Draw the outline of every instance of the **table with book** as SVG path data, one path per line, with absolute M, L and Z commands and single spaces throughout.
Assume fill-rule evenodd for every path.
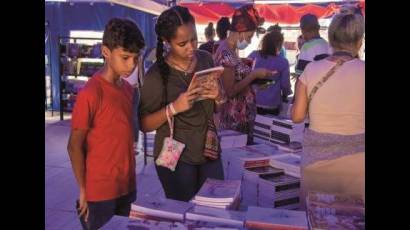
M 318 191 L 309 193 L 306 199 L 306 211 L 302 211 L 300 203 L 300 165 L 304 124 L 293 124 L 288 118 L 257 115 L 255 125 L 260 132 L 255 133 L 257 143 L 253 145 L 246 145 L 247 135 L 231 130 L 225 130 L 218 132 L 220 137 L 222 149 L 221 158 L 222 158 L 225 180 L 207 179 L 197 194 L 188 202 L 147 196 L 139 197 L 132 206 L 129 218 L 117 217 L 113 218 L 105 229 L 122 229 L 118 226 L 123 226 L 129 229 L 179 229 L 301 229 L 364 229 L 364 201 L 359 197 L 345 196 L 341 194 L 328 194 Z

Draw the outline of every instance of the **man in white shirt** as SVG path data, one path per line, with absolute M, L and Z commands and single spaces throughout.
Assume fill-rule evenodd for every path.
M 316 16 L 312 14 L 307 14 L 301 17 L 300 26 L 302 33 L 303 38 L 305 42 L 301 48 L 297 63 L 295 70 L 297 75 L 301 75 L 307 64 L 313 61 L 320 60 L 326 57 L 330 54 L 328 42 L 324 39 L 320 37 L 319 31 L 320 27 L 318 20 Z

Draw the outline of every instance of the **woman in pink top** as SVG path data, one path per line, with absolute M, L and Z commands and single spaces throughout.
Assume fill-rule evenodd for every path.
M 329 42 L 334 51 L 333 55 L 325 59 L 308 64 L 297 85 L 295 102 L 292 111 L 292 120 L 297 123 L 304 121 L 305 117 L 309 115 L 310 127 L 305 132 L 301 169 L 302 179 L 302 202 L 307 191 L 319 191 L 331 193 L 340 193 L 348 195 L 361 195 L 364 199 L 364 154 L 365 148 L 364 137 L 365 131 L 364 92 L 365 62 L 356 58 L 361 45 L 364 33 L 364 18 L 360 15 L 349 12 L 336 15 L 329 26 Z

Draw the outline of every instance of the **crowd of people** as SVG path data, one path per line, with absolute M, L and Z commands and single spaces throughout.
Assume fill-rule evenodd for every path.
M 354 11 L 344 11 L 334 16 L 330 25 L 327 41 L 319 35 L 320 26 L 316 15 L 308 14 L 301 17 L 300 24 L 302 35 L 298 37 L 297 44 L 299 51 L 296 67 L 296 89 L 292 89 L 290 82 L 290 69 L 284 44 L 284 36 L 279 25 L 270 26 L 266 31 L 261 28 L 264 21 L 253 5 L 245 5 L 236 9 L 231 18 L 223 17 L 216 23 L 216 31 L 212 22 L 205 29 L 206 42 L 199 47 L 194 18 L 187 8 L 179 6 L 172 7 L 161 13 L 156 22 L 155 31 L 157 36 L 156 59 L 135 89 L 125 80 L 136 68 L 142 69 L 140 52 L 145 45 L 144 37 L 135 23 L 127 19 L 116 18 L 109 21 L 104 30 L 102 51 L 105 61 L 103 68 L 94 75 L 78 95 L 72 116 L 72 127 L 68 145 L 68 150 L 74 172 L 80 191 L 77 206 L 83 229 L 97 229 L 106 223 L 114 215 L 128 215 L 132 203 L 136 198 L 136 184 L 134 142 L 139 128 L 142 132 L 156 131 L 154 146 L 155 168 L 167 198 L 188 202 L 198 191 L 207 178 L 224 179 L 221 157 L 221 150 L 217 133 L 219 129 L 232 129 L 249 135 L 247 144 L 253 144 L 253 129 L 256 113 L 278 115 L 282 109 L 283 103 L 290 103 L 287 97 L 295 91 L 291 113 L 292 122 L 299 123 L 309 117 L 309 126 L 305 131 L 302 160 L 302 200 L 308 190 L 364 195 L 364 62 L 357 57 L 364 35 L 364 17 Z M 214 87 L 190 83 L 195 77 L 195 72 L 222 65 L 224 69 L 218 81 L 220 86 Z M 249 45 L 253 36 L 264 32 L 259 48 L 243 58 L 238 56 L 238 50 L 243 50 Z M 160 155 L 169 152 L 177 157 L 174 167 L 157 161 Z M 219 40 L 215 42 L 215 34 Z

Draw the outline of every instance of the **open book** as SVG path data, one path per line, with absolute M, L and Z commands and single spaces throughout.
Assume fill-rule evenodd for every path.
M 220 87 L 219 84 L 219 78 L 222 73 L 224 69 L 224 67 L 220 66 L 216 67 L 215 67 L 196 72 L 190 84 L 189 88 L 199 86 L 207 88 L 213 88 Z M 199 97 L 196 101 L 204 100 L 206 98 Z

